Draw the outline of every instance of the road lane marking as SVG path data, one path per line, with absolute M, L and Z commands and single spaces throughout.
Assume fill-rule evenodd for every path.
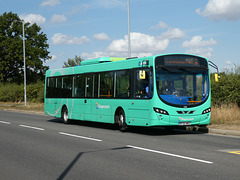
M 155 153 L 162 154 L 169 156 L 177 157 L 178 158 L 186 159 L 199 162 L 210 164 L 213 164 L 213 162 L 203 160 L 189 157 L 184 156 L 180 155 L 174 154 L 169 153 L 155 150 L 148 149 L 135 146 L 129 145 L 127 145 L 127 147 L 131 147 L 132 148 L 141 150 Z
M 72 134 L 61 132 L 59 132 L 59 134 L 73 137 L 84 139 L 95 141 L 98 141 L 99 142 L 103 140 L 92 138 L 86 137 Z
M 30 126 L 26 125 L 18 125 L 21 127 L 33 129 L 37 130 L 41 130 L 42 131 L 46 129 Z
M 229 151 L 228 153 L 236 154 L 240 155 L 240 151 Z
M 7 124 L 12 124 L 10 122 L 2 121 L 0 121 L 0 123 Z
M 223 150 L 217 150 L 221 152 L 233 154 L 240 155 L 240 149 L 227 149 Z

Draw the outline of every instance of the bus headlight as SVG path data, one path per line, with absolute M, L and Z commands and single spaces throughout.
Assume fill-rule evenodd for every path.
M 158 108 L 155 107 L 153 108 L 156 113 L 164 114 L 165 115 L 169 115 L 169 113 L 165 110 Z
M 201 113 L 204 114 L 211 112 L 211 108 L 208 108 L 206 109 Z

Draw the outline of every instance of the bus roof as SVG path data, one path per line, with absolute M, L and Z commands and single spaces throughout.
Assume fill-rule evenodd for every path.
M 114 57 L 102 57 L 100 58 L 93 59 L 87 60 L 85 60 L 81 62 L 81 66 L 89 65 L 94 64 L 102 63 L 107 62 L 111 62 L 125 60 L 128 58 Z
M 117 57 L 103 57 L 92 59 L 82 61 L 80 65 L 73 67 L 64 68 L 58 69 L 50 69 L 46 71 L 46 77 L 52 76 L 71 75 L 69 74 L 84 73 L 96 72 L 107 71 L 116 70 L 134 68 L 140 68 L 144 66 L 144 67 L 148 67 L 153 66 L 154 62 L 153 60 L 157 57 L 161 56 L 174 55 L 190 55 L 192 54 L 176 53 L 173 53 L 169 54 L 163 54 L 145 57 L 138 58 L 136 57 L 129 58 Z M 149 61 L 147 66 L 144 63 L 144 61 Z M 195 56 L 197 55 L 192 55 Z M 201 56 L 196 56 L 199 57 Z

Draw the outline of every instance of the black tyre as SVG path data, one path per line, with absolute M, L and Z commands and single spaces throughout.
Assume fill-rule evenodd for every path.
M 62 120 L 64 124 L 69 124 L 70 122 L 70 120 L 68 118 L 68 110 L 66 106 L 64 106 L 62 110 L 61 117 Z
M 119 111 L 117 115 L 117 120 L 119 128 L 120 131 L 125 132 L 127 129 L 128 128 L 126 123 L 125 114 L 123 110 L 122 109 L 120 110 Z

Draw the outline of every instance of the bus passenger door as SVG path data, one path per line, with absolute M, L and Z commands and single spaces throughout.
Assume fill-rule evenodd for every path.
M 152 98 L 153 94 L 153 84 L 152 69 L 148 68 L 143 68 L 145 69 L 138 69 L 134 70 L 134 76 L 132 77 L 133 95 L 134 96 L 130 106 L 128 110 L 129 110 L 129 116 L 128 123 L 133 125 L 140 126 L 147 126 L 149 125 L 150 111 L 150 99 Z
M 92 99 L 91 99 L 93 96 L 93 81 L 92 74 L 87 74 L 85 77 L 85 96 L 84 103 L 85 109 L 84 107 L 85 111 L 85 120 L 89 120 L 88 121 L 93 119 L 92 110 L 93 106 L 92 108 Z

